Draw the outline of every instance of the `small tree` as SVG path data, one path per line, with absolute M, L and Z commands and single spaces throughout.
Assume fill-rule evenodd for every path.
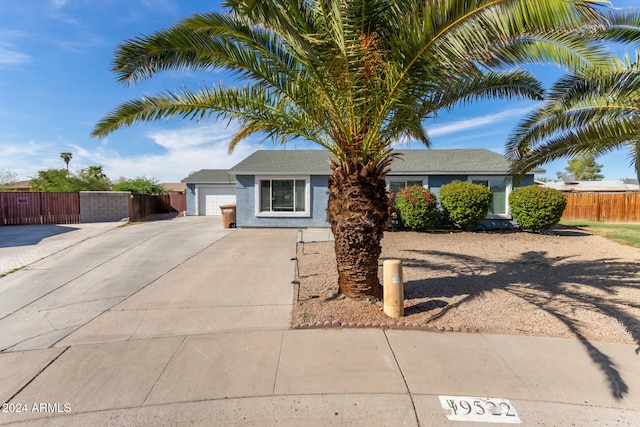
M 524 229 L 533 230 L 544 229 L 548 229 L 554 226 L 559 222 L 567 203 L 566 198 L 562 192 L 551 188 L 540 187 L 533 185 L 514 190 L 509 196 L 509 202 L 511 213 L 515 221 Z
M 82 191 L 86 189 L 80 179 L 74 176 L 70 176 L 67 170 L 63 169 L 47 169 L 49 170 L 38 171 L 38 176 L 31 179 L 31 190 L 37 192 L 73 192 Z
M 492 196 L 491 190 L 485 186 L 456 180 L 448 184 L 443 185 L 440 189 L 439 196 L 440 200 L 445 216 L 449 222 L 464 229 L 470 229 L 479 224 L 481 220 L 485 218 L 489 210 L 491 204 Z
M 394 203 L 403 225 L 407 228 L 414 231 L 419 231 L 424 230 L 434 223 L 437 215 L 437 202 L 436 197 L 430 190 L 420 186 L 412 186 L 399 191 L 395 198 Z
M 568 166 L 564 169 L 577 180 L 582 181 L 598 181 L 603 179 L 604 175 L 600 174 L 603 164 L 597 164 L 595 160 L 595 156 L 590 154 L 583 154 L 568 161 Z
M 156 178 L 136 177 L 138 178 L 123 181 L 116 183 L 113 187 L 113 191 L 128 191 L 139 194 L 168 194 L 168 190 L 157 182 Z
M 41 192 L 68 192 L 91 191 L 107 191 L 111 189 L 111 183 L 108 177 L 102 171 L 102 166 L 90 166 L 81 170 L 76 174 L 70 174 L 64 169 L 51 169 L 39 171 L 37 177 L 31 178 L 31 187 L 32 191 Z
M 7 187 L 11 186 L 17 182 L 17 174 L 11 170 L 2 168 L 4 169 L 0 169 L 0 191 L 6 191 Z

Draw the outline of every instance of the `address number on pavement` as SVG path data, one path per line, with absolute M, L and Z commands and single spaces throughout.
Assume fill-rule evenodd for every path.
M 485 398 L 461 396 L 439 396 L 440 402 L 449 420 L 459 421 L 482 422 L 500 423 L 521 424 L 521 421 L 514 406 L 509 400 L 500 398 Z

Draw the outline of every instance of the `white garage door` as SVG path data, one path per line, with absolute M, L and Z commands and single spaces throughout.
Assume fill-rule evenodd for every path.
M 234 188 L 227 186 L 198 186 L 198 215 L 221 215 L 220 206 L 227 204 L 236 204 L 236 198 Z

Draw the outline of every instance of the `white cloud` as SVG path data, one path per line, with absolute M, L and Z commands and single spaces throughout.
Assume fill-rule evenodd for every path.
M 153 131 L 147 135 L 157 144 L 168 150 L 181 150 L 188 147 L 192 147 L 209 144 L 214 144 L 222 142 L 228 143 L 236 131 L 235 127 L 224 128 L 220 123 L 213 125 L 162 131 Z
M 0 45 L 0 67 L 5 66 L 13 66 L 18 65 L 29 62 L 32 59 L 29 55 L 13 50 L 9 47 Z
M 522 117 L 531 110 L 531 106 L 526 108 L 518 108 L 504 111 L 499 113 L 476 117 L 469 119 L 434 126 L 429 128 L 429 135 L 433 137 L 454 134 L 489 125 L 494 125 L 501 122 L 519 117 Z
M 163 131 L 155 131 L 147 134 L 154 142 L 164 148 L 166 152 L 159 154 L 146 154 L 129 156 L 120 154 L 109 148 L 107 144 L 92 153 L 83 153 L 94 164 L 103 165 L 106 174 L 115 180 L 121 177 L 132 178 L 139 176 L 154 177 L 164 182 L 177 182 L 184 178 L 192 171 L 203 169 L 224 169 L 232 167 L 257 149 L 250 144 L 240 143 L 232 154 L 228 154 L 228 144 L 233 134 L 233 128 L 225 128 L 223 124 L 212 125 Z
M 59 152 L 68 151 L 74 153 L 69 167 L 75 171 L 91 165 L 102 165 L 107 176 L 114 180 L 121 177 L 132 178 L 139 176 L 154 177 L 163 182 L 177 182 L 186 177 L 190 172 L 201 169 L 224 169 L 232 167 L 256 150 L 256 145 L 250 142 L 239 143 L 232 155 L 227 154 L 228 144 L 236 128 L 220 123 L 206 126 L 189 127 L 171 130 L 150 132 L 146 135 L 163 149 L 161 153 L 153 154 L 131 154 L 129 149 L 115 151 L 107 139 L 97 146 L 94 139 L 86 143 L 75 143 L 68 138 L 59 137 L 55 140 L 21 142 L 11 135 L 0 135 L 0 168 L 11 170 L 23 180 L 35 176 L 39 170 L 64 167 L 64 163 L 60 160 Z
M 177 5 L 173 2 L 169 0 L 142 0 L 142 4 L 148 8 L 155 10 L 162 10 L 171 13 L 175 13 L 179 9 Z
M 62 8 L 66 6 L 68 2 L 68 0 L 49 0 L 49 3 L 53 8 L 58 9 Z
M 21 180 L 37 175 L 37 171 L 52 168 L 60 168 L 64 164 L 58 164 L 59 151 L 56 152 L 56 145 L 51 142 L 39 142 L 32 140 L 21 143 L 12 142 L 8 143 L 0 143 L 0 151 L 3 153 L 0 159 L 0 168 L 7 169 L 16 173 Z
M 71 40 L 72 39 L 64 40 L 52 40 L 53 44 L 60 49 L 75 53 L 79 53 L 85 51 L 89 51 L 97 47 L 106 45 L 105 41 L 101 37 L 95 36 L 84 36 L 83 38 Z

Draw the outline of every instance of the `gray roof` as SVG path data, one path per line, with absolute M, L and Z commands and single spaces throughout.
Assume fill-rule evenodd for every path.
M 428 175 L 445 174 L 505 174 L 510 166 L 510 161 L 502 155 L 486 149 L 424 149 L 420 150 L 393 150 L 401 155 L 392 163 L 390 175 L 413 174 L 424 174 Z M 326 150 L 258 150 L 232 168 L 230 172 L 237 175 L 276 174 L 292 175 L 296 174 L 325 175 L 330 175 L 329 161 L 330 155 Z
M 237 175 L 242 174 L 246 175 L 265 174 L 305 174 L 326 175 L 330 174 L 329 162 L 330 154 L 324 150 L 258 150 L 230 169 L 231 172 Z
M 202 169 L 181 180 L 182 183 L 197 184 L 201 183 L 222 184 L 227 184 L 234 183 L 235 180 L 232 174 L 230 174 L 228 170 L 214 169 Z

